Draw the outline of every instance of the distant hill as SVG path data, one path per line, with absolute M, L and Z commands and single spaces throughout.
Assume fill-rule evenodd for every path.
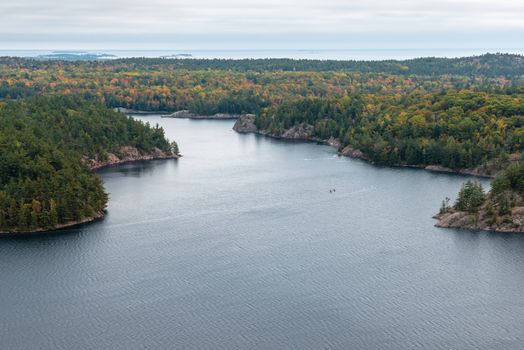
M 324 72 L 330 71 L 380 73 L 384 73 L 404 75 L 481 75 L 489 77 L 503 76 L 507 77 L 520 76 L 524 75 L 524 56 L 513 54 L 488 53 L 483 55 L 458 58 L 446 58 L 430 57 L 402 60 L 382 60 L 378 61 L 360 60 L 325 60 L 291 59 L 188 59 L 189 55 L 175 57 L 153 58 L 131 58 L 115 59 L 110 62 L 101 62 L 97 64 L 130 64 L 141 67 L 160 65 L 171 65 L 176 69 L 208 69 L 263 72 L 261 71 L 301 71 Z M 116 57 L 111 55 L 82 52 L 55 52 L 51 54 L 38 56 L 38 60 L 89 61 Z M 27 65 L 32 64 L 39 66 L 34 59 L 26 58 L 5 58 L 0 58 L 0 63 L 7 63 Z
M 457 58 L 443 58 L 431 57 L 403 60 L 359 61 L 293 59 L 242 59 L 238 60 L 228 59 L 181 59 L 133 58 L 116 60 L 124 63 L 143 64 L 174 64 L 176 68 L 195 69 L 210 69 L 246 71 L 315 71 L 369 72 L 408 75 L 464 75 L 503 76 L 507 77 L 524 75 L 524 56 L 512 54 L 492 54 L 488 53 L 480 56 Z

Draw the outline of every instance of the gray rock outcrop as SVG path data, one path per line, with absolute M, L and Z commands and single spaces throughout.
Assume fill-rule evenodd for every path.
M 353 158 L 362 159 L 368 160 L 368 159 L 363 152 L 358 149 L 353 148 L 352 146 L 347 146 L 339 153 L 344 156 Z
M 255 124 L 255 115 L 251 114 L 244 114 L 239 117 L 235 123 L 232 129 L 240 133 L 249 133 L 255 132 L 259 131 Z
M 314 130 L 313 126 L 305 123 L 301 123 L 301 124 L 296 125 L 285 131 L 281 136 L 282 138 L 294 140 L 308 140 L 312 138 Z
M 489 231 L 513 233 L 524 232 L 524 207 L 518 206 L 511 209 L 511 214 L 500 217 L 489 215 L 483 207 L 478 213 L 473 213 L 451 210 L 447 212 L 438 214 L 433 217 L 438 220 L 435 226 L 445 228 L 454 228 Z

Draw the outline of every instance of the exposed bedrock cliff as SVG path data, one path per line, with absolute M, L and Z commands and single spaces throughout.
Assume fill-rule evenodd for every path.
M 108 166 L 129 162 L 144 160 L 163 159 L 176 159 L 180 157 L 180 155 L 169 152 L 165 152 L 155 147 L 151 152 L 147 153 L 140 152 L 136 147 L 130 146 L 124 146 L 114 153 L 107 153 L 105 159 L 101 159 L 97 156 L 94 158 L 83 157 L 84 162 L 93 170 L 102 168 Z

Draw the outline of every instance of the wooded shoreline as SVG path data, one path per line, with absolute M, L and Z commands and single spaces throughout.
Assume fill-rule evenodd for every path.
M 103 220 L 106 214 L 106 210 L 105 210 L 94 213 L 96 214 L 78 220 L 74 220 L 67 223 L 59 224 L 51 228 L 38 228 L 31 230 L 4 232 L 0 231 L 0 235 L 5 236 L 12 236 L 29 235 L 44 234 L 72 228 L 81 225 L 101 220 Z M 107 163 L 109 162 L 100 163 L 94 166 L 90 166 L 90 169 L 95 172 L 103 169 L 126 164 L 143 161 L 158 160 L 177 159 L 181 157 L 181 155 L 174 155 L 158 156 L 145 155 L 134 159 L 122 159 L 116 162 Z
M 90 223 L 101 220 L 105 217 L 106 212 L 105 210 L 96 213 L 88 217 L 83 218 L 79 220 L 74 220 L 67 223 L 58 224 L 52 228 L 38 228 L 28 231 L 22 231 L 0 232 L 0 236 L 24 236 L 37 235 L 55 232 L 62 230 L 73 228 L 85 224 Z
M 293 142 L 312 142 L 327 145 L 337 149 L 337 154 L 350 158 L 363 160 L 373 165 L 380 165 L 370 159 L 361 151 L 350 146 L 340 149 L 340 140 L 333 138 L 326 140 L 311 136 L 298 130 L 298 132 L 287 132 L 282 135 L 277 135 L 258 129 L 254 124 L 254 116 L 250 115 L 241 115 L 233 127 L 234 130 L 240 133 L 253 133 L 259 135 L 281 140 Z M 496 174 L 490 174 L 483 172 L 480 168 L 470 169 L 453 169 L 437 165 L 419 165 L 397 164 L 395 165 L 387 165 L 388 167 L 409 168 L 420 169 L 435 172 L 479 177 L 484 178 L 494 178 Z

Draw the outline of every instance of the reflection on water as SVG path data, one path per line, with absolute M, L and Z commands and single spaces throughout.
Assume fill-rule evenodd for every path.
M 0 338 L 5 349 L 246 349 L 494 349 L 520 349 L 523 341 L 524 290 L 524 235 L 437 229 L 432 218 L 444 196 L 454 197 L 465 177 L 408 169 L 376 167 L 359 161 L 338 157 L 330 147 L 308 143 L 291 143 L 232 132 L 232 121 L 190 121 L 149 116 L 140 118 L 163 125 L 169 138 L 176 139 L 185 157 L 177 160 L 132 163 L 99 171 L 110 197 L 107 217 L 102 221 L 53 234 L 0 239 Z
M 160 160 L 140 161 L 112 166 L 100 169 L 96 172 L 103 177 L 105 174 L 116 173 L 126 176 L 131 176 L 138 177 L 149 176 L 153 175 L 155 168 L 162 164 L 169 162 L 173 162 L 176 166 L 178 159 L 171 159 L 167 160 Z

